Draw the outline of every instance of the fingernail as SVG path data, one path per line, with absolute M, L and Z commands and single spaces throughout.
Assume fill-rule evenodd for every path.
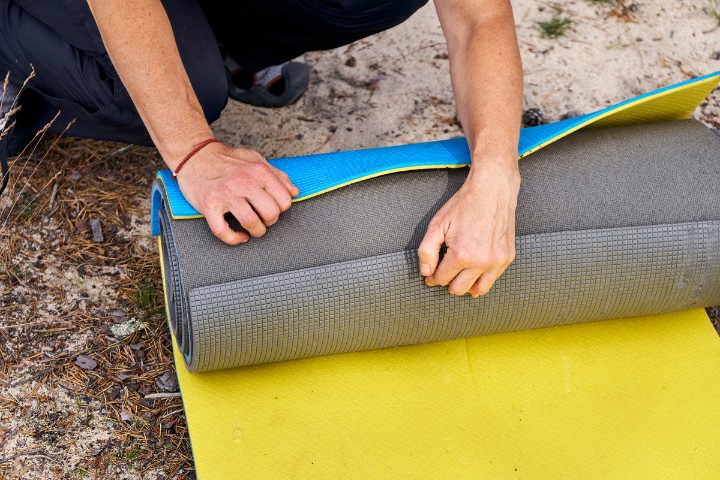
M 426 264 L 421 264 L 420 269 L 421 274 L 424 276 L 426 276 L 430 274 L 430 266 Z

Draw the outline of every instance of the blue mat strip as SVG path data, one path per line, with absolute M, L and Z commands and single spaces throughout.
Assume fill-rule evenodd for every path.
M 380 174 L 409 169 L 461 167 L 469 165 L 470 159 L 469 149 L 464 137 L 445 140 L 414 144 L 274 159 L 268 160 L 271 164 L 287 173 L 301 193 L 293 201 L 302 200 L 340 186 Z M 629 104 L 658 94 L 717 76 L 717 72 L 653 91 L 589 114 L 549 124 L 521 129 L 518 150 L 519 158 L 588 121 Z M 173 218 L 196 218 L 202 215 L 189 204 L 180 191 L 177 181 L 173 179 L 170 171 L 164 170 L 157 173 L 163 184 Z M 162 195 L 157 185 L 153 193 L 152 220 L 152 234 L 158 236 L 160 231 L 157 213 L 161 206 Z

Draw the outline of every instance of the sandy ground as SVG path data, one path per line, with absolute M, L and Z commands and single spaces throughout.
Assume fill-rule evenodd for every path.
M 167 375 L 172 369 L 162 315 L 156 308 L 157 291 L 145 292 L 137 283 L 145 278 L 157 289 L 156 251 L 149 235 L 147 188 L 159 163 L 154 151 L 68 139 L 54 148 L 82 173 L 79 179 L 61 169 L 66 178 L 57 190 L 54 202 L 70 209 L 68 215 L 42 204 L 38 223 L 9 225 L 3 236 L 7 273 L 0 281 L 0 478 L 25 479 L 83 478 L 139 479 L 194 478 L 179 398 L 141 403 L 144 395 L 176 389 Z M 333 51 L 307 54 L 304 59 L 313 67 L 311 89 L 296 105 L 280 110 L 265 110 L 231 102 L 213 129 L 227 143 L 255 148 L 267 157 L 274 157 L 433 140 L 460 135 L 450 84 L 445 43 L 432 6 L 427 6 L 399 28 Z M 550 122 L 570 112 L 586 113 L 649 90 L 720 69 L 720 30 L 717 19 L 705 12 L 708 1 L 668 0 L 640 3 L 591 3 L 587 0 L 546 2 L 513 0 L 525 74 L 524 108 L 539 108 Z M 132 196 L 97 190 L 86 180 L 95 175 L 121 182 L 115 161 L 134 162 Z M 573 20 L 567 35 L 556 39 L 543 38 L 536 24 L 557 15 Z M 107 326 L 126 323 L 132 317 L 141 319 L 145 328 L 130 340 L 117 339 Z M 101 216 L 107 239 L 101 247 L 89 241 L 82 221 Z M 717 95 L 695 114 L 718 126 L 720 114 Z M 89 370 L 77 364 L 78 355 L 92 355 L 100 366 Z M 7 199 L 0 203 L 0 226 L 6 216 Z
M 296 105 L 278 112 L 255 108 L 232 102 L 214 128 L 220 138 L 233 143 L 255 148 L 268 157 L 273 157 L 389 145 L 446 138 L 458 135 L 445 43 L 433 6 L 428 5 L 399 27 L 334 51 L 307 54 L 304 59 L 313 66 L 312 84 L 309 93 Z M 593 4 L 585 0 L 550 2 L 517 0 L 513 3 L 525 77 L 524 108 L 540 108 L 549 122 L 571 111 L 587 113 L 647 91 L 720 69 L 720 61 L 712 58 L 713 53 L 720 50 L 720 30 L 715 19 L 703 12 L 705 1 L 664 1 L 632 4 L 632 12 L 606 4 Z M 536 24 L 557 15 L 574 21 L 566 36 L 556 39 L 543 39 Z

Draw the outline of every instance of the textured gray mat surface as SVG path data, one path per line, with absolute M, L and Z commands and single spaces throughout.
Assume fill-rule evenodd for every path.
M 163 256 L 172 327 L 191 371 L 202 371 L 297 358 L 593 320 L 657 313 L 720 303 L 720 195 L 716 189 L 720 175 L 720 137 L 694 120 L 575 133 L 521 161 L 522 186 L 518 208 L 518 257 L 490 294 L 481 299 L 459 298 L 423 285 L 414 253 L 433 214 L 464 180 L 465 170 L 447 170 L 400 173 L 369 180 L 294 205 L 264 237 L 238 247 L 226 246 L 212 236 L 203 219 L 174 220 L 161 210 Z

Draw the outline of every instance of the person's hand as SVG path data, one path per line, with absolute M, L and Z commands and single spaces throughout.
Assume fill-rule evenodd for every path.
M 219 143 L 214 143 L 202 148 L 178 174 L 178 180 L 181 191 L 190 204 L 204 216 L 213 234 L 225 243 L 233 245 L 249 240 L 248 233 L 233 231 L 224 218 L 225 213 L 231 213 L 245 230 L 254 237 L 260 237 L 265 233 L 267 228 L 276 222 L 280 214 L 290 208 L 292 197 L 298 195 L 299 191 L 284 172 L 272 166 L 258 153 L 253 150 L 230 148 Z
M 469 292 L 473 297 L 486 294 L 515 257 L 515 212 L 520 183 L 517 160 L 506 159 L 497 161 L 487 161 L 473 165 L 464 184 L 435 215 L 418 250 L 421 272 L 428 286 L 448 286 L 449 293 L 461 296 Z M 443 259 L 439 263 L 439 253 L 443 243 L 448 247 Z

